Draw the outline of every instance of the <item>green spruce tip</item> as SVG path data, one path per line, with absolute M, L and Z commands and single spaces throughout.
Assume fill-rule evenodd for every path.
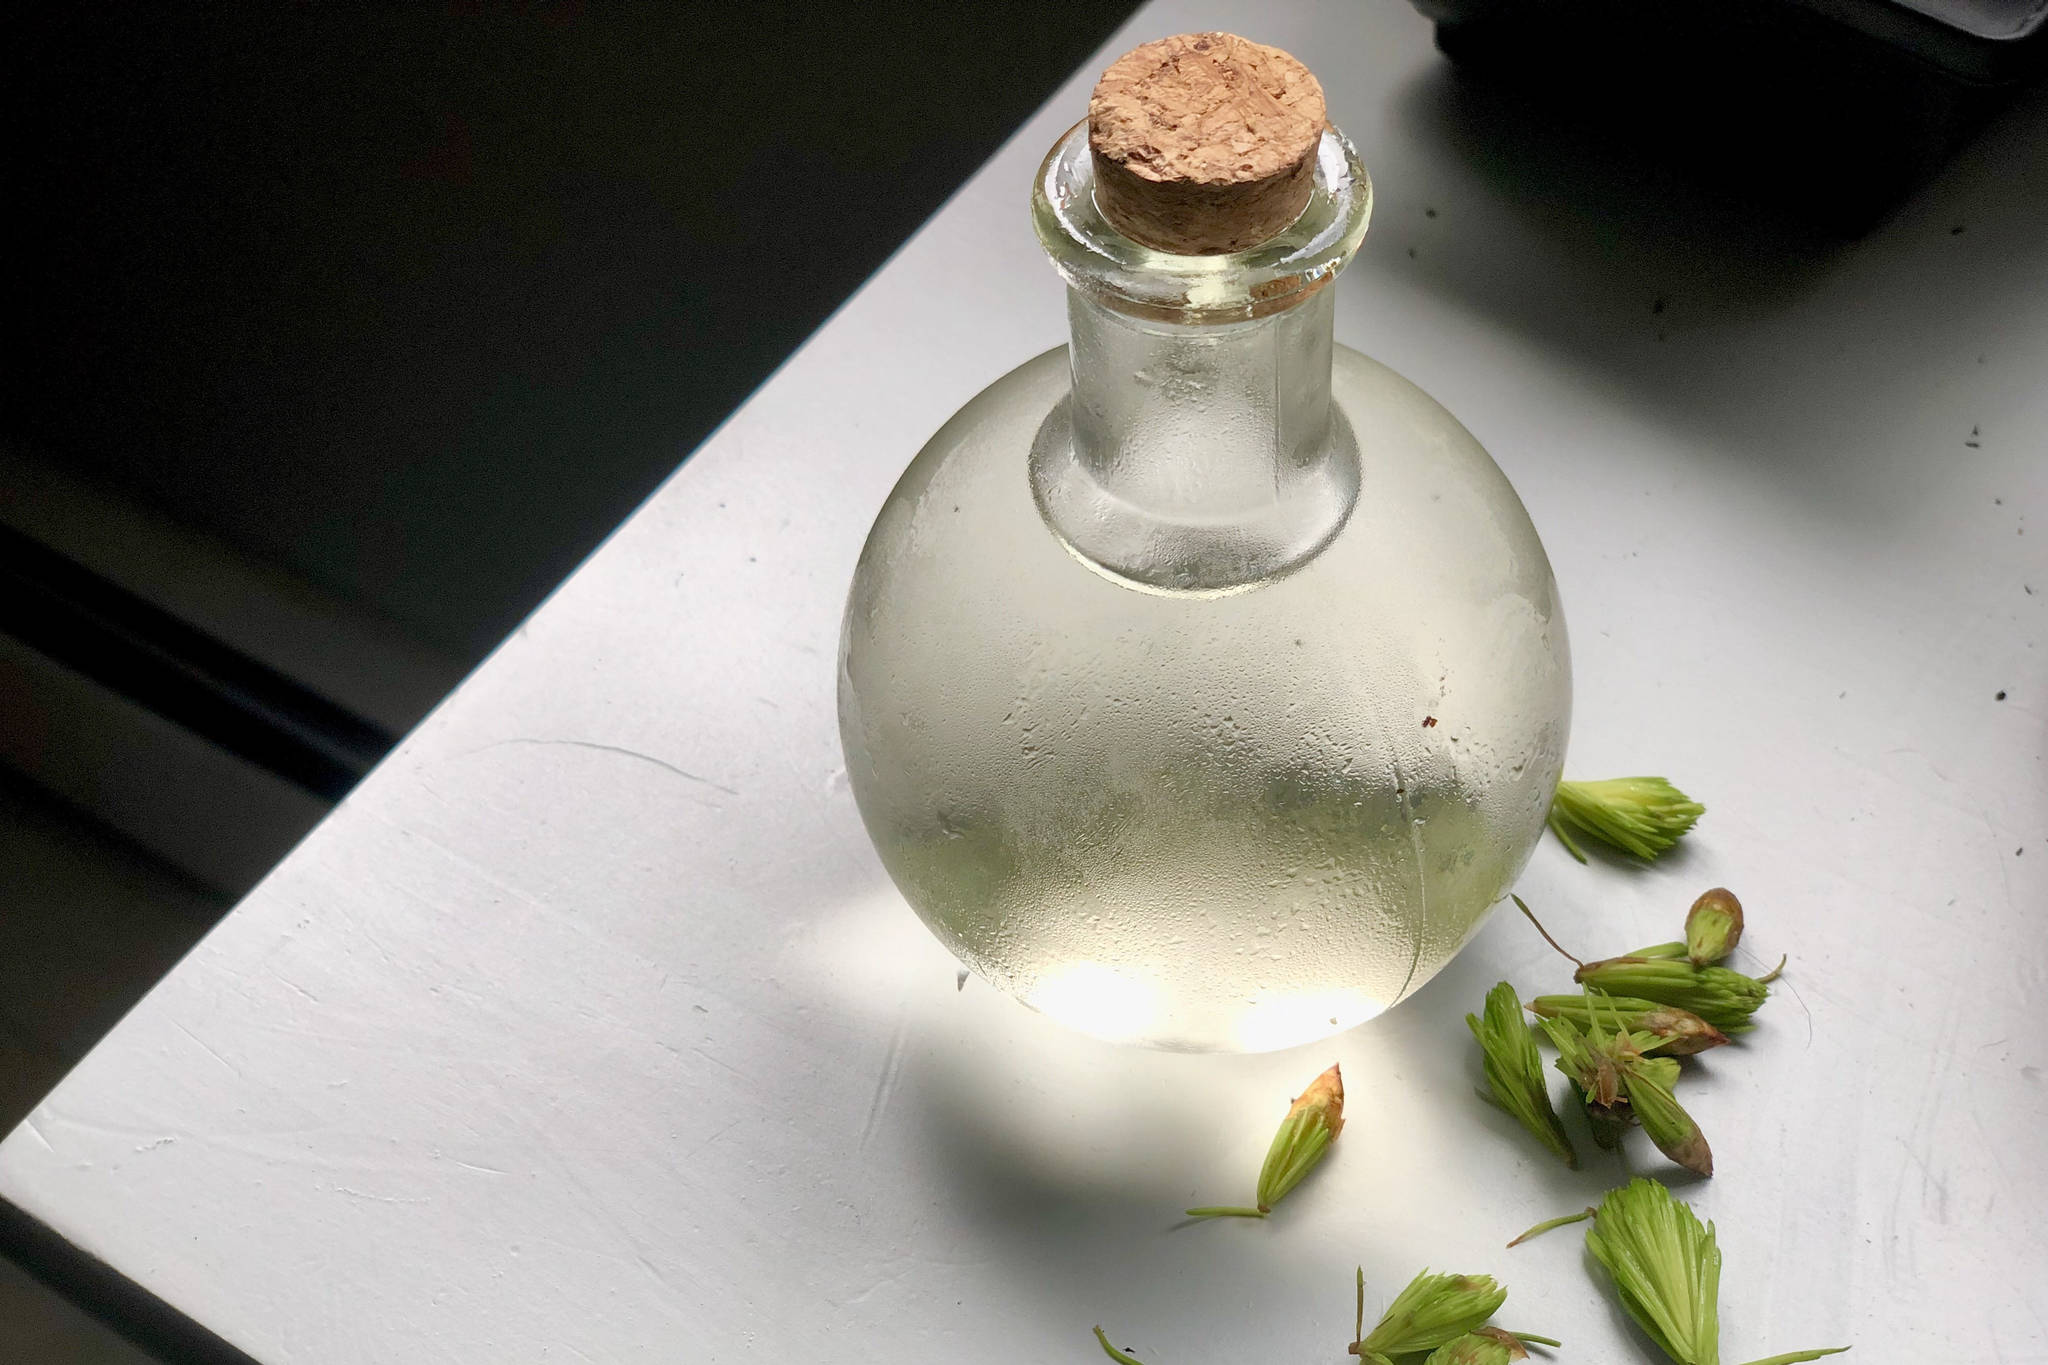
M 1691 829 L 1706 809 L 1662 777 L 1635 777 L 1581 782 L 1560 780 L 1549 811 L 1548 825 L 1578 862 L 1586 862 L 1585 854 L 1572 838 L 1571 830 L 1591 836 L 1646 861 L 1655 860 Z
M 1370 1361 L 1390 1357 L 1432 1351 L 1484 1325 L 1508 1295 L 1489 1275 L 1432 1274 L 1426 1268 L 1400 1292 L 1371 1332 L 1353 1344 L 1362 1360 Z
M 1204 1206 L 1185 1210 L 1189 1217 L 1203 1219 L 1226 1217 L 1263 1218 L 1320 1163 L 1343 1128 L 1343 1091 L 1340 1066 L 1333 1065 L 1317 1076 L 1291 1104 L 1267 1150 L 1255 1189 L 1255 1206 Z
M 1607 997 L 1600 1009 L 1617 1019 L 1621 1028 L 1647 1039 L 1642 1045 L 1644 1051 L 1673 1056 L 1693 1055 L 1730 1042 L 1728 1035 L 1691 1012 L 1676 1007 L 1634 997 Z M 1540 1018 L 1560 1018 L 1586 1028 L 1595 1005 L 1584 991 L 1569 995 L 1557 994 L 1538 996 L 1527 1003 L 1528 1010 Z
M 1465 1019 L 1481 1049 L 1484 1071 L 1494 1100 L 1570 1168 L 1578 1168 L 1578 1156 L 1553 1105 L 1532 1030 L 1523 1017 L 1521 1004 L 1511 984 L 1503 980 L 1487 993 L 1483 1016 L 1468 1014 Z
M 1719 1365 L 1718 1293 L 1721 1259 L 1713 1223 L 1702 1224 L 1687 1205 L 1675 1199 L 1662 1183 L 1640 1177 L 1606 1195 L 1586 1233 L 1587 1246 L 1606 1271 L 1627 1314 L 1676 1365 Z M 1792 1365 L 1848 1350 L 1847 1346 L 1783 1353 L 1748 1365 Z
M 1575 972 L 1574 980 L 1616 997 L 1630 997 L 1686 1010 L 1728 1035 L 1752 1029 L 1752 1016 L 1770 995 L 1768 982 L 1719 966 L 1697 966 L 1683 957 L 1667 958 L 1631 954 L 1585 964 Z
M 1740 941 L 1744 927 L 1744 913 L 1739 900 L 1727 888 L 1715 887 L 1701 894 L 1689 909 L 1685 926 L 1686 932 L 1685 953 L 1695 965 L 1705 966 L 1718 963 L 1730 956 Z
M 1665 1354 L 1679 1365 L 1719 1365 L 1717 1301 L 1721 1259 L 1712 1223 L 1704 1225 L 1659 1182 L 1640 1177 L 1606 1195 L 1585 1235 L 1588 1248 L 1607 1272 L 1626 1312 Z
M 1654 1144 L 1669 1160 L 1705 1178 L 1714 1174 L 1713 1153 L 1699 1125 L 1677 1101 L 1675 1092 L 1678 1064 L 1669 1058 L 1640 1057 L 1622 1067 L 1622 1083 L 1631 1109 Z
M 1629 1123 L 1639 1120 L 1660 1150 L 1673 1161 L 1701 1175 L 1712 1176 L 1712 1153 L 1698 1125 L 1674 1098 L 1680 1067 L 1674 1058 L 1644 1055 L 1661 1041 L 1657 1036 L 1627 1030 L 1621 1011 L 1609 1016 L 1612 1000 L 1588 989 L 1580 1015 L 1585 1024 L 1564 1015 L 1539 1017 L 1539 1023 L 1558 1050 L 1557 1067 L 1572 1081 L 1587 1115 L 1596 1142 L 1604 1149 L 1613 1150 Z

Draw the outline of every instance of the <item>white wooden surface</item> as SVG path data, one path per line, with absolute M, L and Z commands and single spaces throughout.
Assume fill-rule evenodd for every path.
M 1564 1172 L 1478 1102 L 1462 1013 L 1502 974 L 1532 989 L 1564 978 L 1528 929 L 1504 916 L 1414 1002 L 1331 1044 L 1257 1059 L 1154 1055 L 1074 1039 L 955 971 L 891 890 L 867 846 L 838 764 L 832 666 L 842 591 L 870 516 L 919 442 L 981 385 L 1062 337 L 1061 293 L 1025 226 L 1026 184 L 1040 152 L 1084 107 L 1084 71 L 0 1147 L 0 1192 L 264 1361 L 1090 1360 L 1096 1321 L 1152 1363 L 1343 1358 L 1356 1262 L 1377 1305 L 1423 1264 L 1501 1274 L 1514 1324 L 1565 1338 L 1570 1360 L 1649 1358 L 1590 1278 L 1572 1232 L 1507 1253 L 1514 1230 L 1590 1199 L 1626 1168 Z M 1755 951 L 1793 963 L 1753 1040 L 1709 1059 L 1686 1092 L 1714 1142 L 1722 1174 L 1689 1192 L 1722 1228 L 1727 1358 L 1854 1340 L 1859 1359 L 2048 1360 L 2048 1080 L 2040 1026 L 2047 975 L 2048 241 L 2048 104 L 2036 97 L 1987 133 L 1919 200 L 1867 241 L 1835 251 L 1775 238 L 1632 172 L 1605 170 L 1523 120 L 1484 121 L 1456 91 L 1419 18 L 1394 0 L 1292 10 L 1160 0 L 1114 46 L 1193 27 L 1236 27 L 1308 58 L 1376 175 L 1379 213 L 1342 293 L 1339 337 L 1396 365 L 1460 413 L 1515 479 L 1552 551 L 1578 647 L 1574 772 L 1668 771 L 1712 807 L 1689 851 L 1648 873 L 1539 853 L 1521 888 L 1567 940 L 1603 952 L 1669 936 L 1694 892 L 1724 882 L 1745 898 Z M 1331 1059 L 1344 1063 L 1354 1116 L 1332 1163 L 1271 1223 L 1174 1228 L 1186 1202 L 1242 1197 L 1286 1098 Z

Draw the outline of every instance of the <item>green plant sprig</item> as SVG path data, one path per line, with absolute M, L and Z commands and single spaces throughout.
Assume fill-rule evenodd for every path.
M 1639 1177 L 1606 1195 L 1585 1235 L 1588 1248 L 1604 1268 L 1626 1312 L 1676 1365 L 1719 1365 L 1718 1287 L 1722 1261 L 1712 1222 L 1702 1225 L 1687 1205 L 1675 1199 L 1661 1182 Z M 1793 1365 L 1849 1350 L 1847 1346 L 1785 1353 L 1749 1365 Z
M 1694 959 L 1686 941 L 1654 945 L 1621 956 L 1588 962 L 1563 947 L 1518 895 L 1509 897 L 1551 947 L 1575 965 L 1574 981 L 1608 996 L 1684 1010 L 1727 1035 L 1753 1028 L 1752 1016 L 1769 995 L 1769 985 L 1783 971 L 1783 962 L 1762 977 L 1751 977 L 1720 965 L 1702 965 Z M 1688 918 L 1689 935 L 1700 918 L 1703 904 L 1721 910 L 1720 897 L 1734 907 L 1734 925 L 1722 928 L 1718 939 L 1731 948 L 1739 935 L 1740 906 L 1725 889 L 1714 888 L 1697 899 Z M 1709 929 L 1701 928 L 1701 949 L 1713 946 Z
M 1653 1041 L 1642 1048 L 1645 1052 L 1669 1056 L 1693 1055 L 1730 1042 L 1729 1035 L 1689 1011 L 1636 997 L 1608 997 L 1603 1005 L 1622 1029 Z M 1530 1012 L 1540 1017 L 1565 1019 L 1583 1028 L 1589 1025 L 1593 1005 L 1583 992 L 1577 994 L 1537 996 L 1526 1005 Z
M 1440 1274 L 1422 1271 L 1399 1293 L 1370 1333 L 1363 1332 L 1364 1282 L 1362 1266 L 1357 1272 L 1357 1337 L 1347 1349 L 1365 1365 L 1392 1365 L 1391 1357 L 1438 1350 L 1484 1326 L 1505 1300 L 1508 1293 L 1489 1276 Z
M 1598 839 L 1646 861 L 1654 860 L 1690 831 L 1706 809 L 1662 777 L 1633 777 L 1595 781 L 1560 781 L 1549 812 L 1548 825 L 1575 859 L 1584 864 L 1587 857 L 1571 835 L 1573 831 Z
M 1609 1011 L 1605 998 L 1587 991 L 1584 1029 L 1566 1017 L 1539 1018 L 1539 1024 L 1558 1050 L 1557 1068 L 1571 1079 L 1595 1128 L 1595 1138 L 1607 1147 L 1630 1122 L 1640 1122 L 1651 1139 L 1670 1160 L 1701 1175 L 1712 1176 L 1712 1153 L 1700 1128 L 1674 1097 L 1679 1068 L 1675 1059 L 1645 1055 L 1659 1041 L 1651 1035 L 1629 1032 Z
M 1255 1206 L 1202 1206 L 1185 1210 L 1188 1217 L 1203 1219 L 1227 1217 L 1263 1218 L 1319 1164 L 1343 1128 L 1344 1096 L 1340 1068 L 1335 1064 L 1322 1073 L 1292 1103 L 1268 1149 L 1255 1190 Z
M 1612 996 L 1642 999 L 1688 1011 L 1726 1034 L 1745 1032 L 1753 1027 L 1752 1017 L 1769 995 L 1769 978 L 1754 978 L 1722 966 L 1698 966 L 1686 958 L 1654 958 L 1637 953 L 1582 964 L 1573 979 Z
M 1502 981 L 1488 992 L 1483 1016 L 1468 1014 L 1465 1019 L 1481 1049 L 1483 1065 L 1492 1099 L 1570 1168 L 1578 1168 L 1578 1156 L 1552 1104 L 1532 1028 L 1523 1017 L 1521 1004 L 1510 983 Z

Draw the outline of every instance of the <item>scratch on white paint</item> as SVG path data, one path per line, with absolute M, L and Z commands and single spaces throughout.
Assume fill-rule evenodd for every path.
M 175 1026 L 210 1056 L 239 1080 L 247 1079 L 242 1071 L 183 1024 L 174 1022 Z
M 879 1290 L 895 1286 L 907 1274 L 916 1267 L 916 1261 L 906 1259 L 899 1262 L 893 1270 L 884 1274 L 866 1287 L 837 1305 L 841 1307 L 855 1307 L 864 1303 Z
M 721 1137 L 740 1125 L 745 1119 L 736 1119 L 724 1125 L 696 1144 L 679 1159 L 679 1163 L 685 1163 L 709 1147 Z
M 746 1079 L 746 1074 L 730 1064 L 715 1056 L 700 1047 L 693 1046 L 687 1050 L 692 1054 L 699 1057 L 719 1067 L 740 1079 Z
M 865 1152 L 878 1128 L 882 1117 L 892 1097 L 900 1076 L 908 1024 L 907 1015 L 899 1014 L 884 1063 L 858 1140 L 858 1150 Z
M 671 1295 L 675 1295 L 684 1292 L 684 1287 L 677 1284 L 670 1278 L 670 1274 L 662 1269 L 654 1260 L 643 1251 L 636 1249 L 635 1258 L 644 1271 L 649 1275 L 662 1290 Z M 686 1284 L 694 1284 L 694 1279 L 685 1272 L 678 1271 Z
M 266 959 L 262 964 L 264 970 L 298 994 L 313 1003 L 319 1004 L 319 997 L 281 973 Z
M 585 740 L 569 738 L 516 737 L 498 741 L 460 756 L 464 757 L 502 747 L 518 745 L 574 747 L 622 756 L 653 765 L 691 782 L 712 788 L 727 795 L 737 797 L 741 795 L 738 790 L 648 754 L 620 746 Z
M 1931 1189 L 1936 1223 L 1948 1223 L 1948 1209 L 1949 1193 L 1946 1180 L 1933 1169 L 1926 1155 L 1916 1148 L 1914 1144 L 1902 1137 L 1899 1141 L 1922 1174 L 1921 1192 L 1923 1210 L 1927 1207 Z
M 333 1186 L 334 1192 L 356 1200 L 401 1205 L 422 1205 L 430 1202 L 426 1197 L 405 1197 L 381 1195 L 357 1190 L 349 1187 Z

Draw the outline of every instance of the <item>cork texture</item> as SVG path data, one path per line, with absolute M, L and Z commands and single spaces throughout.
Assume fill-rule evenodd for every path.
M 1178 35 L 1142 45 L 1119 58 L 1100 78 L 1089 103 L 1089 130 L 1097 205 L 1122 233 L 1155 249 L 1182 254 L 1215 254 L 1247 249 L 1276 235 L 1298 216 L 1312 192 L 1315 152 L 1327 118 L 1323 93 L 1313 74 L 1286 52 L 1230 34 L 1213 32 Z

